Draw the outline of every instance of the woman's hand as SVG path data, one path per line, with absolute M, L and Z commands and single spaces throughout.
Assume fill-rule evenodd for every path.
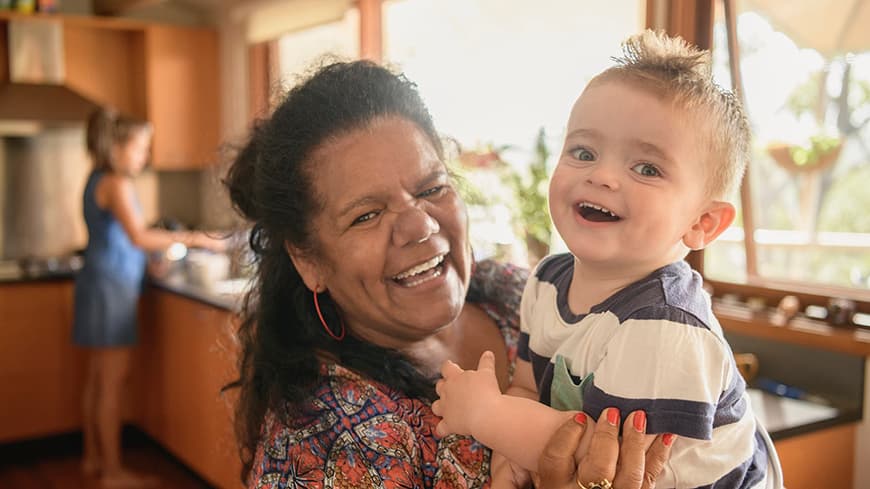
M 537 489 L 577 489 L 581 487 L 589 488 L 602 481 L 610 481 L 613 489 L 653 489 L 657 478 L 668 459 L 675 436 L 671 434 L 658 435 L 647 451 L 645 439 L 645 415 L 640 410 L 630 414 L 623 428 L 621 445 L 618 436 L 618 423 L 612 424 L 606 420 L 608 411 L 604 409 L 595 427 L 589 450 L 579 461 L 575 460 L 575 454 L 587 425 L 586 416 L 582 413 L 562 425 L 550 440 L 540 458 L 540 471 L 535 480 Z M 635 419 L 641 429 L 635 428 Z

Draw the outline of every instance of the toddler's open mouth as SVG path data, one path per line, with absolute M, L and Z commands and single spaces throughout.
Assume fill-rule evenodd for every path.
M 620 220 L 621 218 L 609 209 L 599 205 L 587 202 L 581 202 L 578 206 L 578 211 L 583 218 L 592 222 L 615 222 Z

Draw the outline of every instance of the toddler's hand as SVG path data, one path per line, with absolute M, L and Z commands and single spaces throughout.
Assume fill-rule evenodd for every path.
M 491 410 L 501 395 L 495 373 L 495 358 L 493 352 L 487 351 L 481 355 L 477 370 L 463 370 L 457 365 L 449 360 L 445 362 L 441 369 L 442 379 L 436 383 L 436 393 L 441 397 L 432 404 L 433 413 L 443 418 L 436 428 L 436 435 L 443 436 L 452 433 L 471 435 L 480 422 L 485 422 L 486 413 Z

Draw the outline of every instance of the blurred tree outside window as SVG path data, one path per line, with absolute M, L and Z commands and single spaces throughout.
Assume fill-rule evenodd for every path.
M 741 218 L 704 252 L 704 275 L 713 280 L 761 285 L 800 283 L 862 291 L 870 290 L 870 126 L 870 30 L 862 19 L 870 20 L 870 5 L 855 10 L 835 8 L 840 2 L 790 1 L 787 9 L 780 9 L 780 0 L 737 1 L 737 28 L 744 97 L 754 136 L 750 177 L 757 275 L 747 273 L 743 223 Z M 731 87 L 724 14 L 719 9 L 714 29 L 714 75 L 721 86 Z

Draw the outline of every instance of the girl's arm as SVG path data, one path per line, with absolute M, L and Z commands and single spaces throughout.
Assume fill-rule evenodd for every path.
M 198 247 L 221 251 L 225 248 L 223 242 L 199 232 L 179 232 L 148 228 L 136 205 L 135 189 L 132 181 L 129 177 L 109 174 L 102 178 L 97 189 L 96 199 L 99 206 L 110 211 L 119 222 L 134 245 L 148 252 L 162 251 L 168 248 L 174 243 L 179 242 L 188 247 Z

